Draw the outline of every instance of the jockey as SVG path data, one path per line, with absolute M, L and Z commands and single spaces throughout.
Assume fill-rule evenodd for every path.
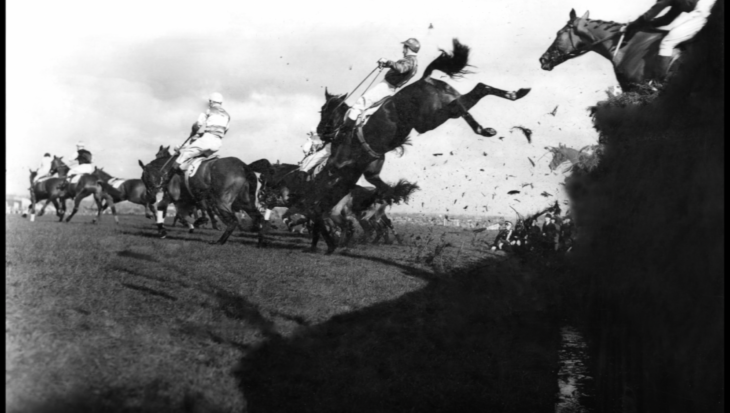
M 77 162 L 77 165 L 72 167 L 67 174 L 69 179 L 75 175 L 84 174 L 89 174 L 93 173 L 94 169 L 94 165 L 92 163 L 92 154 L 85 147 L 84 143 L 80 141 L 77 144 L 77 156 L 74 160 Z
M 191 159 L 201 156 L 208 156 L 218 151 L 222 145 L 222 140 L 228 130 L 228 126 L 230 121 L 230 116 L 226 110 L 222 108 L 223 98 L 220 93 L 215 92 L 210 95 L 209 100 L 209 109 L 205 112 L 201 113 L 193 127 L 193 132 L 194 136 L 189 143 L 181 147 L 175 147 L 175 151 L 180 154 L 173 166 L 162 172 L 166 173 L 171 169 L 187 170 Z
M 662 27 L 669 31 L 660 42 L 659 49 L 659 69 L 663 82 L 667 79 L 669 68 L 672 62 L 673 51 L 676 46 L 694 37 L 706 23 L 715 0 L 657 0 L 656 4 L 640 17 L 626 26 L 624 31 L 630 36 L 645 26 Z M 660 18 L 655 17 L 668 6 L 670 10 Z
M 42 159 L 33 182 L 34 183 L 41 179 L 49 176 L 52 165 L 52 161 L 53 161 L 52 157 L 49 153 L 45 153 Z
M 378 64 L 380 68 L 386 67 L 390 68 L 382 81 L 376 84 L 366 92 L 361 97 L 347 112 L 345 123 L 342 128 L 343 133 L 346 134 L 353 130 L 358 118 L 364 111 L 385 98 L 391 96 L 396 93 L 397 89 L 405 85 L 417 72 L 417 54 L 420 49 L 420 44 L 418 40 L 414 38 L 410 38 L 403 42 L 403 54 L 404 58 L 395 62 L 383 59 L 378 59 Z
M 327 160 L 331 153 L 331 143 L 320 140 L 315 128 L 313 128 L 307 135 L 307 141 L 302 147 L 306 157 L 300 162 L 300 170 L 308 173 L 312 171 L 316 171 L 318 166 L 322 165 Z

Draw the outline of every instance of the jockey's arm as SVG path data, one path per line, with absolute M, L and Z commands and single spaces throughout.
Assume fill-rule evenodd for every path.
M 405 73 L 411 70 L 413 66 L 413 64 L 410 60 L 406 59 L 402 59 L 395 62 L 389 60 L 384 63 L 383 66 L 388 67 L 395 71 L 399 73 Z
M 645 20 L 643 21 L 649 22 L 653 20 L 658 14 L 666 8 L 672 6 L 672 0 L 657 0 L 654 6 L 653 6 L 646 12 L 641 16 Z M 671 7 L 673 8 L 667 13 L 671 13 L 677 9 L 676 7 Z M 679 11 L 677 11 L 675 16 L 679 14 Z
M 658 27 L 665 26 L 673 22 L 676 17 L 680 15 L 683 12 L 676 7 L 672 7 L 666 14 L 660 17 L 654 19 L 649 22 L 654 27 Z

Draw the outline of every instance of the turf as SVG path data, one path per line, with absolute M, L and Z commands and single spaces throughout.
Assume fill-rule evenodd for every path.
M 108 218 L 98 225 L 89 225 L 87 216 L 63 225 L 47 215 L 31 223 L 16 215 L 6 216 L 6 410 L 14 412 L 232 411 L 269 412 L 308 411 L 502 411 L 506 412 L 553 411 L 555 402 L 558 328 L 553 310 L 557 300 L 551 280 L 529 265 L 487 250 L 471 230 L 398 224 L 404 245 L 355 245 L 330 256 L 302 253 L 309 239 L 284 232 L 275 233 L 273 248 L 255 249 L 256 234 L 235 232 L 226 246 L 208 246 L 220 233 L 204 229 L 190 235 L 180 227 L 171 229 L 167 240 L 156 239 L 153 223 L 135 215 L 121 216 L 118 227 Z

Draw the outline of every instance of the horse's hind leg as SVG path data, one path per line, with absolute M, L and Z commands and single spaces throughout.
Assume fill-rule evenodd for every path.
M 213 244 L 218 244 L 220 245 L 225 244 L 232 233 L 235 229 L 238 223 L 237 219 L 231 208 L 232 201 L 220 200 L 215 201 L 214 209 L 223 222 L 226 226 L 226 229 L 218 240 L 210 243 Z

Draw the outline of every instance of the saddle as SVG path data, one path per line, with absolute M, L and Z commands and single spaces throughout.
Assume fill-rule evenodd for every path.
M 392 96 L 387 96 L 379 101 L 375 102 L 369 107 L 364 110 L 358 117 L 356 124 L 356 129 L 361 129 L 368 121 L 371 116 L 382 106 L 394 97 Z
M 203 162 L 205 162 L 219 158 L 219 154 L 213 154 L 205 157 L 198 157 L 194 158 L 189 161 L 189 166 L 187 167 L 185 175 L 186 179 L 193 177 Z

